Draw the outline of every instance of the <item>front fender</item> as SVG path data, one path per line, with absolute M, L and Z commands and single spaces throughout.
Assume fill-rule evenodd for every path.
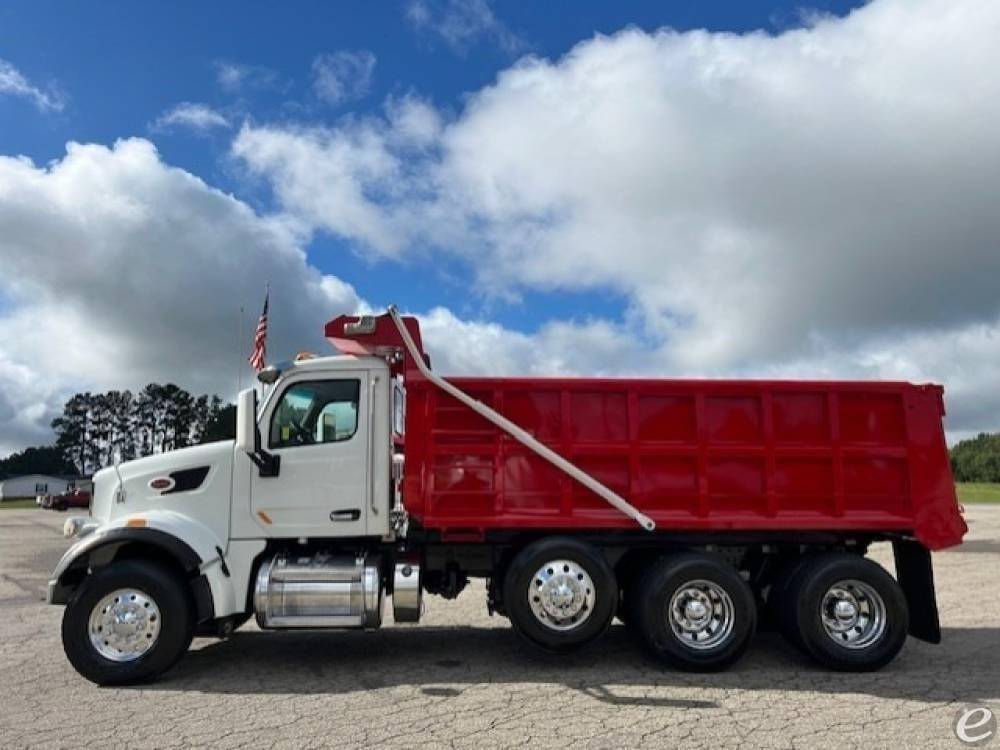
M 151 511 L 121 518 L 99 527 L 69 548 L 58 563 L 49 582 L 47 601 L 52 604 L 65 604 L 89 569 L 110 562 L 121 547 L 132 544 L 148 547 L 168 556 L 188 575 L 200 620 L 222 617 L 243 610 L 246 606 L 238 606 L 230 575 L 224 559 L 223 544 L 205 525 L 193 519 L 171 511 Z

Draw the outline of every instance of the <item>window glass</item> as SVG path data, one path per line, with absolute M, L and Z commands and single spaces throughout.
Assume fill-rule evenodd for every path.
M 327 380 L 296 383 L 285 391 L 272 415 L 269 436 L 269 447 L 278 448 L 344 441 L 350 439 L 357 431 L 360 380 Z

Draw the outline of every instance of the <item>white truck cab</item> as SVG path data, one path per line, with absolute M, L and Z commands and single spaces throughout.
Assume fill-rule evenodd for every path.
M 49 583 L 49 603 L 66 604 L 66 622 L 79 633 L 66 642 L 67 654 L 80 672 L 98 683 L 128 682 L 158 673 L 182 653 L 195 630 L 229 632 L 256 611 L 262 627 L 377 626 L 381 608 L 381 573 L 365 555 L 333 556 L 316 548 L 320 540 L 372 539 L 391 544 L 404 522 L 393 473 L 393 439 L 402 429 L 403 388 L 382 358 L 341 355 L 284 363 L 262 372 L 266 393 L 262 400 L 254 389 L 239 394 L 237 439 L 187 448 L 122 463 L 96 473 L 91 517 L 68 519 L 65 534 L 80 539 L 63 555 Z M 172 621 L 164 603 L 186 600 L 182 622 Z M 172 582 L 179 578 L 188 584 L 178 592 Z M 167 627 L 180 632 L 172 641 L 164 632 Z M 129 585 L 117 586 L 128 575 Z
M 233 480 L 248 488 L 234 496 L 249 500 L 248 505 L 233 515 L 230 537 L 234 539 L 269 537 L 384 537 L 390 533 L 392 440 L 391 405 L 394 385 L 386 364 L 379 359 L 338 356 L 312 359 L 295 363 L 279 372 L 264 401 L 255 424 L 256 434 L 238 437 L 236 449 L 238 473 Z M 247 456 L 259 456 L 256 472 Z M 256 400 L 255 391 L 247 391 L 242 398 Z M 242 409 L 241 414 L 251 414 L 250 408 Z

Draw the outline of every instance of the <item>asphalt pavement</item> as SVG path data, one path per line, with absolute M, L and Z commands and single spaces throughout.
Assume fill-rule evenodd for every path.
M 619 748 L 691 747 L 802 748 L 962 748 L 952 729 L 956 715 L 966 703 L 984 703 L 1000 714 L 1000 506 L 971 506 L 966 510 L 971 529 L 966 545 L 934 555 L 944 642 L 936 647 L 910 639 L 898 659 L 879 673 L 854 675 L 827 672 L 805 660 L 776 634 L 760 634 L 742 662 L 723 674 L 704 675 L 675 673 L 651 663 L 634 647 L 624 628 L 616 625 L 600 644 L 570 657 L 543 657 L 521 645 L 503 618 L 487 616 L 483 586 L 473 584 L 454 602 L 426 596 L 426 614 L 420 625 L 390 625 L 377 632 L 260 632 L 250 623 L 228 640 L 198 639 L 181 663 L 155 684 L 125 689 L 97 688 L 77 675 L 64 658 L 59 636 L 62 608 L 43 604 L 47 577 L 67 544 L 60 534 L 65 514 L 39 510 L 0 510 L 0 747 L 390 748 L 571 747 Z M 880 546 L 872 555 L 888 566 L 890 549 Z

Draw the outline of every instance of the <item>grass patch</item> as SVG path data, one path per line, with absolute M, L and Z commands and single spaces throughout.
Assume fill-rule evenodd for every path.
M 26 509 L 38 507 L 34 498 L 28 498 L 24 499 L 19 499 L 0 501 L 0 510 L 7 509 Z
M 1000 503 L 1000 483 L 957 483 L 956 487 L 958 494 L 959 501 L 962 503 Z

